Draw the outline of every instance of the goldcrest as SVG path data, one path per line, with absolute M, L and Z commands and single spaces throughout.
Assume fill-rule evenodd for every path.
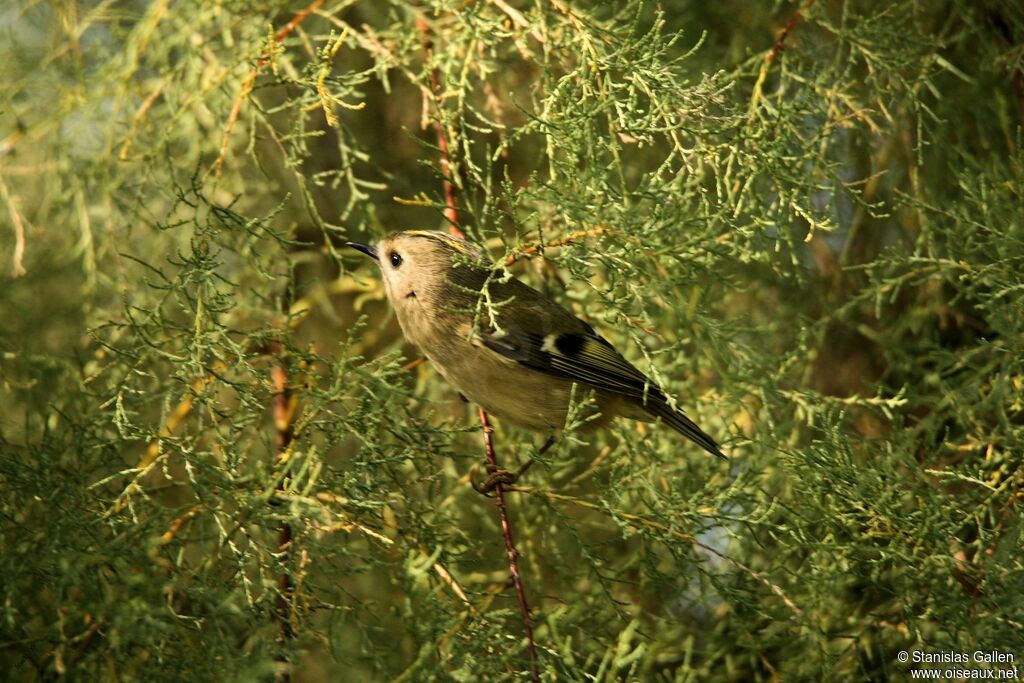
M 680 411 L 669 405 L 665 392 L 615 350 L 593 327 L 544 295 L 515 278 L 492 268 L 481 251 L 466 241 L 441 232 L 412 230 L 389 235 L 373 246 L 347 243 L 377 261 L 386 293 L 406 339 L 420 348 L 438 371 L 465 398 L 508 423 L 554 437 L 566 422 L 573 385 L 592 390 L 599 416 L 586 426 L 598 426 L 617 416 L 646 421 L 659 419 L 710 453 L 724 458 L 718 444 Z

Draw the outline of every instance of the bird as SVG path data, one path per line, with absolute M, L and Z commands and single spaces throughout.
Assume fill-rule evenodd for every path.
M 595 328 L 534 288 L 501 269 L 495 269 L 478 247 L 459 237 L 433 230 L 404 230 L 385 237 L 373 245 L 347 241 L 346 245 L 372 258 L 380 269 L 385 292 L 407 341 L 418 347 L 442 376 L 465 399 L 511 425 L 548 435 L 540 454 L 554 443 L 566 420 L 574 385 L 592 392 L 598 414 L 585 425 L 589 430 L 604 425 L 615 416 L 650 422 L 658 419 L 715 457 L 726 458 L 717 442 L 681 411 L 671 405 L 664 391 L 618 352 Z M 491 477 L 482 489 L 489 490 L 497 483 L 513 483 L 534 460 L 530 460 L 517 474 L 502 470 Z

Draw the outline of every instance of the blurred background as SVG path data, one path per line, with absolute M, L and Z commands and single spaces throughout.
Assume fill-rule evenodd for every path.
M 402 338 L 370 261 L 340 246 L 406 229 L 460 230 L 513 272 L 583 317 L 661 385 L 731 456 L 719 463 L 667 429 L 620 420 L 604 432 L 582 433 L 573 417 L 564 437 L 507 497 L 543 680 L 885 680 L 909 675 L 896 652 L 997 650 L 1024 655 L 1020 509 L 1024 440 L 1022 128 L 1024 117 L 1024 11 L 1014 3 L 942 0 L 885 4 L 852 1 L 674 3 L 552 1 L 12 1 L 0 8 L 0 598 L 0 666 L 11 680 L 530 680 L 530 657 L 495 503 L 472 490 L 470 478 L 483 478 L 484 447 L 476 414 Z M 495 423 L 498 460 L 509 468 L 537 455 L 540 437 Z

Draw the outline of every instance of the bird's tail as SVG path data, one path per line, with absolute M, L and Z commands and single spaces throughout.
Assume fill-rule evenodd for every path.
M 673 409 L 665 400 L 649 397 L 645 408 L 652 415 L 659 418 L 678 432 L 704 449 L 711 454 L 723 459 L 726 458 L 716 441 L 697 426 L 693 421 L 680 411 Z

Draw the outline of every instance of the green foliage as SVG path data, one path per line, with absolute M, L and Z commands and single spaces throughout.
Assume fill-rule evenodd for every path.
M 998 650 L 1022 655 L 1024 602 L 1020 507 L 1024 445 L 1024 156 L 1024 13 L 1012 3 L 961 1 L 653 4 L 648 2 L 326 0 L 299 16 L 294 2 L 20 2 L 0 10 L 0 204 L 0 667 L 15 679 L 219 680 L 272 678 L 289 661 L 298 680 L 523 680 L 529 667 L 495 506 L 468 485 L 484 454 L 475 414 L 404 344 L 371 265 L 339 246 L 405 228 L 447 229 L 444 178 L 454 185 L 462 230 L 520 276 L 572 308 L 657 379 L 732 457 L 722 464 L 667 430 L 622 421 L 600 434 L 572 429 L 508 497 L 545 680 L 801 680 L 905 678 L 898 651 Z M 498 459 L 508 467 L 536 454 L 536 437 L 497 425 Z M 435 124 L 450 146 L 452 172 L 444 174 Z

